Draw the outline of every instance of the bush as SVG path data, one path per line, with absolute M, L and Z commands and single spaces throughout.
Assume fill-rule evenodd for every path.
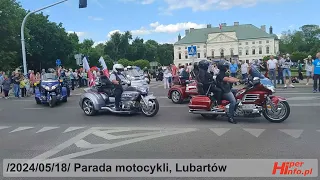
M 150 64 L 148 60 L 144 60 L 140 59 L 142 60 L 137 60 L 133 62 L 134 66 L 140 67 L 142 69 L 146 67 L 149 68 Z

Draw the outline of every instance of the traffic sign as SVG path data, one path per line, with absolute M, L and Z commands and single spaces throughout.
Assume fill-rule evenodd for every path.
M 192 45 L 193 46 L 189 46 L 188 49 L 188 55 L 191 56 L 195 56 L 197 53 L 197 47 Z
M 60 66 L 61 65 L 61 61 L 62 60 L 58 59 L 56 61 L 56 66 Z
M 83 55 L 81 54 L 76 54 L 77 55 L 74 55 L 75 60 L 76 58 L 76 64 L 80 66 L 82 66 L 83 62 L 82 63 L 83 58 L 82 60 Z

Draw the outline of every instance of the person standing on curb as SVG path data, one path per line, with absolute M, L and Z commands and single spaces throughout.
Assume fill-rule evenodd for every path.
M 313 87 L 314 88 L 313 92 L 316 93 L 317 91 L 317 87 L 319 92 L 320 92 L 320 53 L 319 51 L 316 55 L 316 58 L 313 63 L 313 67 L 312 74 L 314 82 Z M 318 85 L 318 80 L 319 82 L 319 88 Z
M 307 87 L 309 84 L 309 80 L 311 76 L 313 67 L 313 60 L 311 55 L 309 55 L 308 58 L 304 59 L 305 61 L 305 66 L 307 81 L 307 85 L 306 83 Z
M 288 86 L 294 88 L 293 84 L 292 86 L 291 75 L 291 71 L 290 69 L 292 65 L 292 61 L 291 61 L 289 53 L 288 55 L 287 53 L 286 58 L 282 66 L 283 70 L 283 76 L 285 84 L 284 88 L 287 88 L 287 85 L 290 85 Z
M 269 74 L 269 78 L 273 83 L 276 88 L 277 80 L 276 82 L 276 77 L 277 65 L 278 63 L 276 59 L 274 59 L 274 56 L 270 56 L 270 58 L 267 62 L 267 69 Z
M 284 84 L 283 71 L 282 65 L 285 61 L 285 59 L 281 56 L 279 54 L 278 61 L 278 73 L 277 82 L 278 80 L 277 84 L 280 84 L 281 81 L 281 84 Z

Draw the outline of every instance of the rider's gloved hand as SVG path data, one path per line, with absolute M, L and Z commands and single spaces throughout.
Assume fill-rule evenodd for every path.
M 246 80 L 244 79 L 240 79 L 239 82 L 241 84 L 245 84 L 246 82 Z

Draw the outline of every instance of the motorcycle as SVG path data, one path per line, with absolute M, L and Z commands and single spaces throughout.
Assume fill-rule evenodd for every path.
M 121 100 L 120 104 L 121 110 L 115 110 L 115 98 L 113 93 L 114 89 L 112 83 L 107 78 L 102 80 L 94 87 L 85 89 L 85 93 L 80 96 L 79 104 L 82 109 L 87 116 L 92 116 L 96 115 L 100 111 L 107 111 L 112 113 L 121 114 L 129 114 L 142 113 L 148 117 L 153 117 L 158 113 L 159 109 L 159 103 L 156 97 L 152 95 L 148 95 L 148 87 L 146 86 L 131 85 L 131 81 L 123 81 L 122 85 L 126 86 L 121 96 Z
M 174 84 L 169 90 L 167 96 L 172 102 L 176 104 L 180 104 L 184 102 L 185 100 L 189 100 L 192 96 L 198 95 L 197 82 L 194 80 L 181 80 L 181 77 L 177 76 L 175 77 L 174 78 Z
M 37 104 L 47 104 L 51 107 L 55 107 L 58 103 L 63 102 L 67 102 L 67 98 L 68 96 L 66 87 L 62 86 L 62 80 L 59 80 L 57 76 L 53 74 L 49 73 L 47 73 L 43 75 L 43 76 L 39 86 L 35 90 L 35 99 Z
M 149 84 L 150 84 L 151 80 L 149 74 L 147 73 L 145 73 L 144 76 L 145 81 Z
M 163 79 L 163 72 L 159 71 L 161 72 L 158 72 L 156 77 L 156 81 L 162 81 Z
M 290 113 L 290 107 L 286 99 L 282 97 L 273 95 L 275 93 L 275 89 L 271 81 L 259 73 L 259 75 L 255 75 L 247 81 L 247 86 L 241 89 L 237 90 L 233 92 L 237 101 L 235 111 L 235 116 L 254 117 L 261 117 L 262 115 L 269 121 L 273 123 L 279 123 L 285 121 L 289 117 Z M 189 113 L 195 114 L 199 114 L 206 118 L 215 118 L 220 115 L 225 116 L 229 110 L 229 102 L 225 100 L 222 101 L 222 105 L 226 108 L 222 109 L 217 107 L 217 104 L 213 97 L 213 93 L 209 93 L 209 91 L 203 96 L 193 96 L 189 104 Z M 252 70 L 256 74 L 257 74 L 257 70 L 253 69 Z

